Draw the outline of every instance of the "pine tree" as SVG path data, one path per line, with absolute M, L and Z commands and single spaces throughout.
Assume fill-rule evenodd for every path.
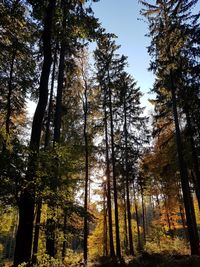
M 199 242 L 193 203 L 190 191 L 189 180 L 188 173 L 183 154 L 183 144 L 181 136 L 178 109 L 180 107 L 180 94 L 178 100 L 177 96 L 180 91 L 178 82 L 180 77 L 181 71 L 180 64 L 182 49 L 185 44 L 182 28 L 184 28 L 184 23 L 190 20 L 190 10 L 197 1 L 180 1 L 157 1 L 156 5 L 152 5 L 145 1 L 141 1 L 147 9 L 142 11 L 143 13 L 149 20 L 150 35 L 152 38 L 151 46 L 149 48 L 150 53 L 154 59 L 151 64 L 151 69 L 155 72 L 158 81 L 156 89 L 158 89 L 161 96 L 164 96 L 160 93 L 163 87 L 168 93 L 171 102 L 170 104 L 173 115 L 176 135 L 176 140 L 178 157 L 183 196 L 186 212 L 187 223 L 189 234 L 191 249 L 191 254 L 199 254 Z

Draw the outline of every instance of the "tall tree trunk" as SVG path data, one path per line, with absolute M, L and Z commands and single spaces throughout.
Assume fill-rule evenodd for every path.
M 52 28 L 54 12 L 55 10 L 56 0 L 49 0 L 46 12 L 46 16 L 44 21 L 43 40 L 43 49 L 44 57 L 39 89 L 39 101 L 34 115 L 31 134 L 30 147 L 32 153 L 29 158 L 29 160 L 26 177 L 27 183 L 26 187 L 21 194 L 18 205 L 19 205 L 19 222 L 17 234 L 16 239 L 16 243 L 14 261 L 14 266 L 18 266 L 21 262 L 30 262 L 31 257 L 32 243 L 33 226 L 34 214 L 35 190 L 32 182 L 34 178 L 36 169 L 37 155 L 39 151 L 41 133 L 42 129 L 42 125 L 46 107 L 48 98 L 48 84 L 51 65 L 52 61 L 51 54 L 51 50 Z
M 117 189 L 116 174 L 115 157 L 114 138 L 114 132 L 113 117 L 112 102 L 112 98 L 110 84 L 109 85 L 108 91 L 109 99 L 109 105 L 110 121 L 111 139 L 111 150 L 112 154 L 111 159 L 112 157 L 113 178 L 113 183 L 114 195 L 115 213 L 115 223 L 116 241 L 116 253 L 117 257 L 121 258 L 120 238 L 119 233 L 119 223 L 118 208 L 118 204 Z
M 61 7 L 63 11 L 62 30 L 62 36 L 60 52 L 59 66 L 58 75 L 58 83 L 57 88 L 56 105 L 55 115 L 54 128 L 54 144 L 60 142 L 61 123 L 62 115 L 62 99 L 64 82 L 65 62 L 66 50 L 67 46 L 66 41 L 66 36 L 67 18 L 68 7 L 66 2 L 63 0 L 61 0 Z
M 87 265 L 88 253 L 88 218 L 87 214 L 88 210 L 88 190 L 89 172 L 89 163 L 88 144 L 88 134 L 87 130 L 88 126 L 88 85 L 85 77 L 83 72 L 83 77 L 85 86 L 84 97 L 83 105 L 84 115 L 84 133 L 85 151 L 85 189 L 84 208 L 85 212 L 84 223 L 84 264 Z
M 47 149 L 49 145 L 50 139 L 50 125 L 52 109 L 53 91 L 54 87 L 55 73 L 56 65 L 57 51 L 55 50 L 53 62 L 53 66 L 51 82 L 50 96 L 49 98 L 48 111 L 46 127 L 45 136 L 45 143 L 44 148 Z M 32 263 L 35 264 L 37 263 L 37 261 L 38 246 L 39 238 L 40 226 L 41 214 L 42 204 L 42 200 L 41 197 L 38 201 L 37 205 L 37 209 L 36 220 L 34 236 L 33 245 L 33 250 Z
M 188 176 L 187 170 L 186 163 L 184 162 L 182 145 L 181 136 L 180 132 L 178 115 L 177 108 L 176 96 L 174 83 L 174 79 L 172 71 L 170 72 L 171 86 L 172 101 L 174 118 L 176 133 L 176 141 L 178 157 L 180 173 L 181 183 L 182 187 L 183 197 L 186 214 L 187 225 L 188 229 L 191 252 L 192 255 L 199 255 L 200 253 L 199 243 L 199 239 L 196 221 L 193 202 L 191 195 Z
M 67 13 L 66 6 L 64 2 L 65 1 L 61 1 L 61 7 L 63 11 L 63 15 L 62 28 L 63 33 L 61 42 L 60 55 L 59 61 L 58 78 L 57 88 L 56 103 L 55 113 L 54 124 L 54 134 L 53 141 L 54 147 L 58 144 L 60 143 L 61 128 L 62 110 L 62 102 L 63 88 L 64 76 L 65 64 L 66 42 L 65 38 L 66 28 L 66 11 Z M 46 243 L 47 254 L 51 256 L 51 257 L 55 257 L 56 253 L 56 233 L 55 235 L 56 227 L 56 223 L 55 218 L 49 218 L 47 221 Z M 55 161 L 56 171 L 55 177 L 57 181 L 56 184 L 55 193 L 58 190 L 57 185 L 59 177 L 58 178 L 59 166 L 58 160 L 56 157 Z M 55 206 L 51 207 L 55 210 Z
M 132 232 L 131 217 L 130 197 L 129 190 L 129 172 L 128 155 L 128 141 L 127 118 L 126 102 L 125 95 L 126 97 L 126 93 L 125 92 L 124 101 L 124 128 L 125 146 L 125 170 L 126 188 L 126 194 L 127 208 L 128 226 L 129 244 L 129 251 L 130 255 L 134 255 L 133 242 Z
M 106 152 L 106 169 L 107 187 L 107 198 L 108 216 L 109 235 L 110 254 L 110 255 L 113 259 L 115 256 L 114 245 L 113 238 L 112 219 L 112 213 L 111 194 L 111 188 L 110 169 L 110 164 L 109 153 L 108 134 L 108 116 L 106 106 L 106 93 L 105 91 L 104 102 L 104 118 L 105 134 Z

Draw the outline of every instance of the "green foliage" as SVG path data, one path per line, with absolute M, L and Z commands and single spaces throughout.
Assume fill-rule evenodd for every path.
M 156 242 L 156 240 L 152 241 L 147 241 L 144 248 L 148 253 L 158 253 L 174 255 L 185 255 L 190 253 L 188 246 L 185 241 L 186 240 L 176 237 L 172 239 L 168 236 L 169 237 L 161 235 L 163 236 L 159 237 L 158 238 Z

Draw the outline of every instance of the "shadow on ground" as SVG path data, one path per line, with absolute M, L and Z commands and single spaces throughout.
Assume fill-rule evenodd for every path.
M 142 254 L 138 256 L 133 259 L 129 258 L 126 259 L 126 262 L 117 260 L 117 259 L 113 260 L 107 257 L 99 257 L 97 261 L 92 263 L 90 266 L 97 267 L 115 267 L 119 266 L 124 267 L 200 267 L 200 256 L 178 255 L 155 254 L 154 254 L 142 253 Z

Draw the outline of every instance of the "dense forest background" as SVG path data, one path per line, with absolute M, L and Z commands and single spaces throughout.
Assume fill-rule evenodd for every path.
M 115 33 L 106 32 L 91 8 L 99 0 L 1 0 L 0 5 L 0 189 L 0 266 L 140 266 L 200 266 L 200 247 L 199 241 L 200 219 L 200 91 L 199 83 L 200 69 L 199 59 L 200 47 L 200 38 L 199 13 L 193 12 L 198 0 L 176 0 L 138 1 L 144 21 L 148 24 L 148 35 L 151 41 L 147 51 L 151 57 L 148 70 L 153 72 L 155 80 L 151 89 L 153 110 L 151 115 L 146 116 L 145 107 L 141 106 L 142 89 L 137 86 L 137 78 L 127 73 L 128 57 L 119 53 L 119 46 Z M 30 120 L 29 108 L 31 101 L 36 103 L 33 119 Z M 89 43 L 95 43 L 95 48 L 91 56 Z

